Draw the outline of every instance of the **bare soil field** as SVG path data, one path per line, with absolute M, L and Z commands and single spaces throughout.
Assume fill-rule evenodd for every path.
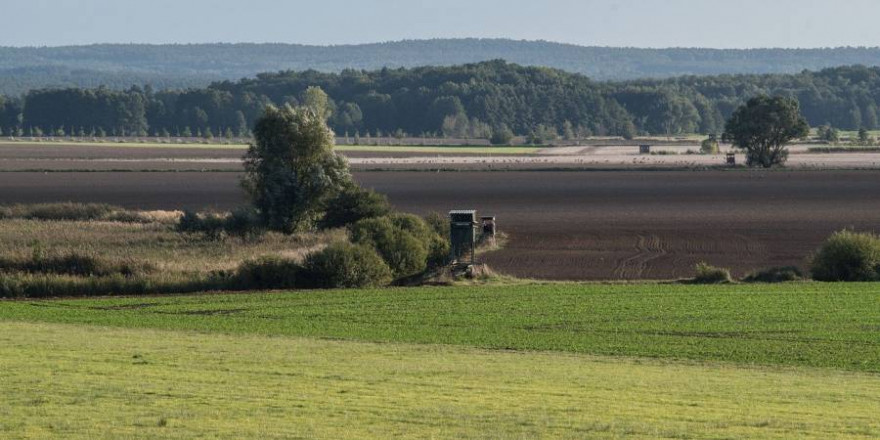
M 668 279 L 691 276 L 695 264 L 700 261 L 731 268 L 739 275 L 754 269 L 782 265 L 804 265 L 807 257 L 829 233 L 845 227 L 874 231 L 880 223 L 880 180 L 876 172 L 864 171 L 734 171 L 568 172 L 367 172 L 355 174 L 360 183 L 386 194 L 399 209 L 422 214 L 459 208 L 479 209 L 481 214 L 498 215 L 499 226 L 512 237 L 506 248 L 483 257 L 496 270 L 516 276 L 563 280 Z M 64 173 L 0 173 L 0 200 L 1 204 L 62 201 L 105 202 L 138 209 L 229 209 L 245 201 L 237 185 L 239 173 L 144 173 L 138 172 Z

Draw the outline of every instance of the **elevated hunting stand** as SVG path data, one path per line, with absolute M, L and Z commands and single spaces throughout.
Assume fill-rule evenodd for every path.
M 495 239 L 497 231 L 496 222 L 496 217 L 492 216 L 482 216 L 481 219 L 481 230 L 483 239 Z
M 453 265 L 471 265 L 475 264 L 477 232 L 478 223 L 475 210 L 454 210 L 449 212 L 450 218 L 450 234 L 451 254 L 450 258 Z

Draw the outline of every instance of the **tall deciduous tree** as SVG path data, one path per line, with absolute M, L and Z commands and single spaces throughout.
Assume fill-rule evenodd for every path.
M 746 151 L 748 165 L 768 168 L 784 164 L 788 156 L 786 146 L 790 141 L 807 136 L 809 132 L 809 126 L 805 118 L 801 115 L 798 102 L 792 98 L 760 96 L 751 99 L 743 106 L 736 110 L 727 122 L 725 138 L 731 141 L 734 146 Z
M 245 157 L 245 176 L 242 183 L 251 196 L 254 205 L 266 226 L 271 229 L 288 233 L 312 228 L 323 213 L 323 206 L 326 200 L 351 184 L 352 179 L 345 159 L 333 153 L 334 135 L 327 126 L 324 118 L 308 108 L 277 107 L 269 106 L 256 124 L 254 130 L 254 140 Z
M 325 121 L 329 119 L 332 114 L 332 104 L 327 93 L 323 91 L 320 87 L 312 86 L 307 88 L 303 94 L 302 102 L 305 107 L 310 109 Z

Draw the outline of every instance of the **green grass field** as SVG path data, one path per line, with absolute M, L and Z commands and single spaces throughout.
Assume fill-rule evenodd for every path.
M 494 349 L 554 351 L 602 355 L 649 357 L 681 360 L 734 362 L 743 364 L 821 367 L 880 373 L 880 287 L 876 284 L 835 284 L 807 283 L 774 285 L 687 286 L 670 284 L 626 285 L 530 284 L 523 285 L 300 292 L 253 294 L 42 301 L 0 302 L 0 320 L 28 321 L 277 336 L 327 338 L 373 342 L 445 344 Z
M 877 438 L 880 430 L 880 284 L 799 284 L 702 286 L 665 284 L 546 284 L 87 299 L 0 301 L 0 439 L 232 438 Z
M 432 345 L 380 344 L 287 337 L 95 327 L 0 321 L 0 439 L 136 439 L 445 438 L 658 438 L 779 439 L 876 438 L 880 433 L 880 381 L 876 375 L 808 369 L 742 368 L 724 364 L 673 363 L 654 360 L 599 357 L 548 352 L 527 353 Z

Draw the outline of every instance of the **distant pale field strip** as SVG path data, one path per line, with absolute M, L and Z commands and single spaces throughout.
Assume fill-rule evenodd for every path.
M 479 170 L 560 168 L 587 169 L 630 168 L 688 169 L 725 166 L 725 154 L 713 155 L 685 154 L 694 150 L 693 146 L 657 146 L 652 155 L 639 155 L 636 146 L 576 147 L 546 147 L 424 146 L 343 146 L 335 148 L 348 157 L 352 166 L 362 169 L 434 169 L 438 168 Z M 138 170 L 177 171 L 186 170 L 225 171 L 241 169 L 241 156 L 245 145 L 132 143 L 128 144 L 104 143 L 36 143 L 17 142 L 0 144 L 0 171 L 59 170 Z M 790 169 L 880 169 L 880 152 L 810 153 L 808 145 L 795 145 L 790 148 L 791 154 L 787 164 Z M 744 164 L 745 156 L 737 153 L 737 163 Z
M 532 154 L 542 149 L 539 147 L 505 146 L 492 147 L 486 146 L 432 146 L 410 145 L 381 145 L 377 146 L 369 145 L 337 145 L 335 150 L 343 152 L 374 152 L 452 154 L 458 153 L 489 154 Z M 74 148 L 79 147 L 132 148 L 189 149 L 246 149 L 248 145 L 240 143 L 172 143 L 147 142 L 141 143 L 129 142 L 44 142 L 16 141 L 6 145 L 28 145 L 37 148 Z M 4 145 L 0 143 L 0 149 Z
M 643 359 L 598 357 L 555 353 L 490 351 L 431 345 L 380 344 L 277 337 L 214 334 L 14 322 L 0 322 L 0 437 L 7 439 L 64 439 L 317 438 L 729 438 L 863 439 L 880 437 L 880 376 L 815 369 L 746 368 L 720 364 L 670 363 Z

